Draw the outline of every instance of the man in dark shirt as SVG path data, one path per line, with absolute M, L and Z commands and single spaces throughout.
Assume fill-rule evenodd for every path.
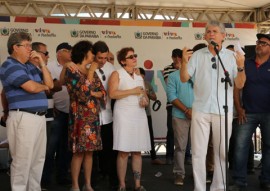
M 242 99 L 243 103 L 242 114 L 239 120 L 241 122 L 236 128 L 236 135 L 233 166 L 233 175 L 232 175 L 235 184 L 228 189 L 230 190 L 244 190 L 247 186 L 247 166 L 249 147 L 253 134 L 258 126 L 260 126 L 262 138 L 262 169 L 261 174 L 259 177 L 260 181 L 260 185 L 262 189 L 270 190 L 270 119 L 270 50 L 270 34 L 257 34 L 256 50 L 256 57 L 245 61 L 246 82 L 242 91 Z

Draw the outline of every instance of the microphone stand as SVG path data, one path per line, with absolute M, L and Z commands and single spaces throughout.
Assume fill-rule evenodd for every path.
M 226 183 L 226 187 L 225 191 L 228 190 L 229 183 L 228 168 L 228 102 L 227 104 L 228 96 L 228 83 L 232 88 L 232 83 L 230 77 L 229 78 L 229 73 L 225 68 L 223 63 L 219 55 L 219 50 L 218 50 L 216 45 L 212 45 L 214 46 L 214 49 L 218 57 L 218 59 L 220 62 L 224 72 L 225 78 L 222 78 L 221 81 L 222 83 L 225 82 L 225 105 L 223 106 L 225 115 L 225 165 Z

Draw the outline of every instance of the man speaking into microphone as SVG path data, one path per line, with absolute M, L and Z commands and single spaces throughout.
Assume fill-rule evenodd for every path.
M 215 48 L 219 51 L 219 55 L 224 65 L 225 69 L 229 74 L 237 88 L 243 88 L 246 78 L 244 68 L 244 56 L 238 52 L 235 54 L 221 45 L 226 36 L 225 28 L 223 24 L 216 21 L 211 21 L 206 25 L 205 32 L 205 40 L 208 42 L 208 46 L 193 53 L 186 48 L 183 49 L 182 66 L 180 73 L 180 78 L 182 82 L 186 82 L 190 79 L 192 79 L 194 84 L 194 101 L 192 107 L 191 136 L 193 173 L 194 179 L 194 191 L 206 191 L 206 174 L 205 163 L 210 131 L 212 126 L 214 157 L 214 171 L 213 180 L 210 189 L 212 191 L 220 191 L 225 189 L 226 185 L 226 179 L 225 158 L 226 154 L 225 149 L 225 115 L 223 107 L 225 104 L 225 84 L 221 82 L 221 78 L 225 78 L 224 71 L 219 61 Z M 229 86 L 228 91 L 228 138 L 230 137 L 232 124 L 233 102 L 233 87 Z

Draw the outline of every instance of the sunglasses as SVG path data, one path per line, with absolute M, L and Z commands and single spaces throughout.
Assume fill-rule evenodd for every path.
M 190 79 L 189 78 L 188 82 L 191 86 L 193 89 L 194 85 L 194 84 L 192 80 Z
M 49 54 L 49 52 L 48 51 L 44 52 L 40 51 L 35 51 L 43 54 L 46 56 L 50 55 Z
M 137 54 L 133 54 L 135 55 L 131 55 L 125 58 L 126 59 L 132 59 L 137 58 Z
M 100 72 L 102 76 L 102 80 L 105 81 L 106 79 L 106 77 L 103 70 L 101 69 L 99 69 L 99 73 Z
M 211 58 L 211 62 L 213 62 L 212 67 L 214 69 L 216 69 L 217 68 L 216 59 L 217 58 L 213 57 Z
M 256 43 L 256 45 L 263 46 L 263 47 L 268 45 L 269 47 L 270 45 L 270 44 L 264 41 L 257 40 Z

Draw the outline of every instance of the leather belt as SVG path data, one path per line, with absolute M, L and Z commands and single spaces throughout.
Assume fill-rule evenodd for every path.
M 46 114 L 48 112 L 44 111 L 41 111 L 37 112 L 31 111 L 24 109 L 10 109 L 10 111 L 18 111 L 30 113 L 36 115 L 42 116 Z

